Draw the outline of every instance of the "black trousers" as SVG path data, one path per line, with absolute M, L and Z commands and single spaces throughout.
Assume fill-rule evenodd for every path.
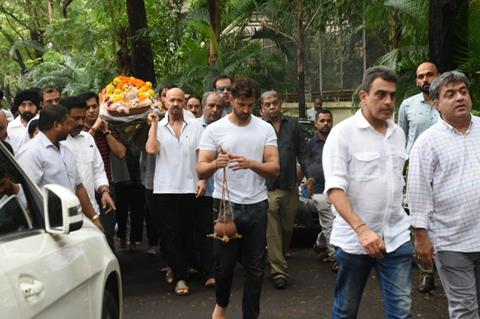
M 213 223 L 214 219 L 213 206 L 213 198 L 203 196 L 195 199 L 196 211 L 194 214 L 194 236 L 193 240 L 194 246 L 194 258 L 195 256 L 194 264 L 204 273 L 207 278 L 213 277 L 214 271 L 213 238 L 207 236 L 213 233 Z
M 145 195 L 146 205 L 145 218 L 147 235 L 148 243 L 149 246 L 155 246 L 160 243 L 159 242 L 159 236 L 157 232 L 157 228 L 154 222 L 153 214 L 152 213 L 154 209 L 153 198 L 153 190 L 145 189 Z
M 160 235 L 162 244 L 165 250 L 167 262 L 172 269 L 175 281 L 186 280 L 188 276 L 187 267 L 192 255 L 193 221 L 193 216 L 195 209 L 195 194 L 153 194 L 153 199 L 154 209 L 151 213 Z
M 115 183 L 117 224 L 118 226 L 117 234 L 118 238 L 126 239 L 126 229 L 128 217 L 130 212 L 130 233 L 129 240 L 133 243 L 137 241 L 141 243 L 143 235 L 143 227 L 145 203 L 144 187 L 140 184 L 120 183 Z
M 216 287 L 216 303 L 222 307 L 226 307 L 229 303 L 232 282 L 234 269 L 238 260 L 242 264 L 246 272 L 243 290 L 242 308 L 244 319 L 255 319 L 259 317 L 261 292 L 266 260 L 266 235 L 267 221 L 268 201 L 266 200 L 258 203 L 242 205 L 242 204 L 232 204 L 233 211 L 238 232 L 242 237 L 239 239 L 234 239 L 226 243 L 220 240 L 214 240 L 214 248 L 216 256 L 216 267 L 215 271 Z M 219 201 L 214 199 L 214 211 L 216 212 L 219 205 Z

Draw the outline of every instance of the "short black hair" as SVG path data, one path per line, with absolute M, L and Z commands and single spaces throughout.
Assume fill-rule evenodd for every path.
M 78 96 L 81 98 L 86 102 L 88 100 L 92 98 L 96 98 L 95 99 L 98 105 L 99 101 L 99 97 L 98 94 L 92 91 L 88 91 L 81 94 Z
M 68 114 L 68 110 L 62 105 L 47 104 L 40 113 L 39 118 L 38 126 L 40 131 L 44 132 L 52 128 L 54 124 L 54 122 L 58 122 L 63 123 L 67 118 Z
M 255 97 L 255 99 L 258 99 L 260 94 L 260 90 L 258 85 L 257 82 L 252 79 L 248 78 L 241 78 L 233 83 L 232 89 L 231 92 L 233 98 L 246 98 Z
M 33 134 L 38 127 L 39 121 L 38 119 L 32 119 L 28 124 L 28 134 L 31 135 Z
M 333 115 L 331 111 L 327 109 L 321 108 L 323 109 L 319 109 L 316 113 L 315 116 L 315 120 L 318 120 L 319 115 L 322 114 L 330 114 L 333 120 Z
M 43 96 L 45 93 L 49 93 L 58 92 L 61 96 L 61 90 L 57 87 L 52 85 L 49 85 L 45 86 L 41 89 L 40 96 L 43 103 Z
M 374 80 L 380 78 L 388 82 L 392 82 L 398 85 L 398 78 L 396 74 L 393 70 L 383 66 L 375 66 L 367 69 L 364 74 L 362 82 L 360 86 L 360 89 L 368 93 Z
M 233 79 L 231 76 L 224 74 L 218 76 L 213 80 L 212 84 L 212 88 L 215 90 L 217 89 L 216 84 L 216 82 L 222 79 L 228 79 L 233 83 L 234 80 Z
M 87 107 L 86 100 L 78 96 L 69 96 L 71 97 L 66 97 L 61 99 L 60 104 L 64 106 L 69 112 L 74 108 L 87 109 Z

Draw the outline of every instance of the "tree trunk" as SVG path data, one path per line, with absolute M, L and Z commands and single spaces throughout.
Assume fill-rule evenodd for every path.
M 454 69 L 458 66 L 458 60 L 459 54 L 464 56 L 468 49 L 468 21 L 465 20 L 468 15 L 468 0 L 437 0 L 435 1 L 430 1 L 429 8 L 429 15 L 430 19 L 429 26 L 429 56 L 431 61 L 436 64 L 440 72 L 444 72 Z M 460 14 L 463 18 L 461 22 L 457 24 L 455 22 Z M 459 27 L 462 29 L 460 33 Z
M 217 42 L 219 42 L 221 29 L 220 20 L 220 0 L 208 0 L 208 8 L 210 19 L 210 23 L 213 29 Z M 218 58 L 218 54 L 214 45 L 212 41 L 210 41 L 209 48 L 209 53 L 208 66 L 214 66 Z
M 304 36 L 303 13 L 303 0 L 296 0 L 296 24 L 297 28 L 296 33 L 296 59 L 297 69 L 298 89 L 299 117 L 304 118 L 306 117 L 305 108 L 305 85 L 304 62 Z
M 154 85 L 156 83 L 152 51 L 148 37 L 141 33 L 146 30 L 148 26 L 144 0 L 126 0 L 127 11 L 129 27 L 129 32 L 131 39 L 131 55 L 132 71 L 134 76 L 146 80 L 151 81 Z
M 43 38 L 43 32 L 40 30 L 35 29 L 31 29 L 30 32 L 30 36 L 31 40 L 35 42 L 40 46 L 43 48 L 44 47 Z M 38 59 L 40 60 L 38 61 L 43 61 L 43 51 L 41 50 L 36 49 L 34 50 L 35 58 Z
M 128 44 L 128 31 L 125 25 L 124 27 L 118 27 L 115 31 L 116 40 L 115 43 L 116 48 L 115 50 L 116 56 L 117 74 L 131 74 L 133 73 L 132 69 L 131 60 Z

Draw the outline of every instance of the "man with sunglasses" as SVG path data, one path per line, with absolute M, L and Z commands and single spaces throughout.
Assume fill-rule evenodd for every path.
M 225 115 L 231 113 L 232 109 L 232 107 L 230 103 L 231 95 L 231 90 L 232 86 L 233 78 L 227 75 L 221 75 L 214 79 L 212 86 L 214 91 L 220 94 L 224 100 L 225 104 L 223 115 Z

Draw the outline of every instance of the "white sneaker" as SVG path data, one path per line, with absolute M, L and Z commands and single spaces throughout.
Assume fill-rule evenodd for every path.
M 147 253 L 148 255 L 155 256 L 157 253 L 157 248 L 154 246 L 149 246 L 148 250 L 147 248 Z

